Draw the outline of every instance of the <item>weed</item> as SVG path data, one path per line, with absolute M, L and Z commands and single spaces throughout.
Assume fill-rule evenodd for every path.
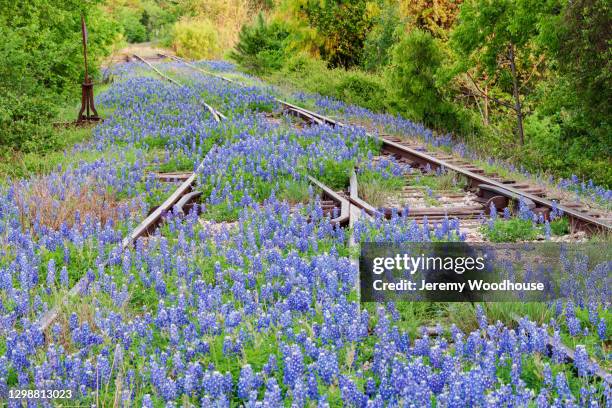
M 376 207 L 382 206 L 387 201 L 388 197 L 400 191 L 405 184 L 403 177 L 393 176 L 383 176 L 381 173 L 367 169 L 365 169 L 358 175 L 359 187 L 358 195 L 371 204 Z
M 354 162 L 350 160 L 338 161 L 331 159 L 326 159 L 321 167 L 321 171 L 318 177 L 321 182 L 334 189 L 342 189 L 348 187 L 350 175 L 354 168 Z
M 239 207 L 230 207 L 226 201 L 222 203 L 208 206 L 203 214 L 203 219 L 219 222 L 232 222 L 237 220 L 239 215 L 240 209 Z
M 22 226 L 26 229 L 37 223 L 58 231 L 62 225 L 72 226 L 79 217 L 84 220 L 88 215 L 103 225 L 109 220 L 115 220 L 119 217 L 120 203 L 114 193 L 106 189 L 96 188 L 94 179 L 77 186 L 73 185 L 63 186 L 61 191 L 56 190 L 57 186 L 45 177 L 37 178 L 26 184 L 19 184 L 15 185 L 16 202 L 19 209 Z
M 532 221 L 516 218 L 506 220 L 494 220 L 492 226 L 488 224 L 482 227 L 482 233 L 490 242 L 512 242 L 532 240 L 536 239 L 540 233 L 540 229 L 536 227 Z
M 281 188 L 277 196 L 280 200 L 286 201 L 292 204 L 294 204 L 308 201 L 310 197 L 310 184 L 303 180 L 287 180 Z
M 410 185 L 417 187 L 423 187 L 439 191 L 463 191 L 468 183 L 464 177 L 453 172 L 446 172 L 439 175 L 419 175 L 412 179 Z
M 560 218 L 550 222 L 550 226 L 552 234 L 558 236 L 567 235 L 570 231 L 569 221 L 568 219 L 564 217 L 565 218 Z

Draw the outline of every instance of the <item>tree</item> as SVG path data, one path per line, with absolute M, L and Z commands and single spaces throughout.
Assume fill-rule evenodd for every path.
M 285 28 L 281 22 L 274 21 L 268 24 L 264 19 L 263 14 L 260 13 L 253 25 L 243 25 L 239 35 L 239 41 L 229 55 L 238 63 L 259 73 L 267 71 L 280 69 L 287 58 L 286 53 L 289 31 Z
M 463 3 L 456 28 L 452 34 L 451 44 L 458 56 L 456 73 L 475 70 L 478 76 L 485 74 L 492 80 L 496 80 L 503 87 L 507 88 L 512 102 L 499 98 L 491 98 L 495 102 L 511 110 L 516 117 L 516 127 L 521 146 L 525 141 L 523 122 L 524 118 L 523 98 L 528 89 L 526 85 L 531 74 L 542 62 L 542 58 L 534 58 L 533 40 L 539 35 L 539 22 L 553 12 L 555 1 L 529 0 L 471 0 Z M 490 98 L 476 82 L 473 75 L 469 75 L 480 97 Z
M 440 129 L 452 129 L 457 127 L 454 108 L 446 100 L 437 84 L 437 76 L 443 61 L 444 55 L 437 40 L 428 32 L 416 29 L 406 35 L 402 39 L 394 48 L 392 52 L 392 63 L 387 73 L 390 86 L 394 93 L 394 102 L 399 110 L 408 114 L 412 119 Z
M 409 25 L 429 32 L 436 38 L 447 38 L 448 32 L 454 24 L 462 0 L 400 0 L 400 9 L 402 16 L 407 16 Z
M 371 12 L 372 4 L 365 0 L 283 0 L 279 6 L 275 17 L 285 20 L 292 32 L 292 45 L 305 50 L 322 58 L 332 67 L 350 68 L 360 64 L 365 40 L 373 24 L 373 16 Z
M 32 150 L 52 145 L 49 128 L 58 100 L 79 94 L 83 73 L 83 61 L 80 20 L 81 13 L 85 14 L 87 20 L 90 68 L 95 71 L 97 58 L 105 52 L 105 48 L 112 42 L 114 34 L 112 26 L 101 13 L 98 7 L 99 1 L 59 0 L 32 0 L 25 3 L 8 0 L 0 0 L 0 61 L 0 149 Z
M 362 62 L 362 66 L 369 71 L 373 71 L 388 64 L 390 57 L 390 51 L 392 47 L 398 40 L 400 28 L 402 24 L 399 14 L 398 5 L 396 1 L 392 0 L 381 0 L 379 10 L 376 14 L 375 12 L 374 24 L 371 30 L 368 34 L 364 43 Z
M 564 11 L 555 27 L 557 31 L 552 43 L 552 49 L 558 62 L 559 71 L 571 81 L 576 95 L 581 101 L 584 109 L 592 122 L 598 122 L 605 118 L 609 118 L 611 113 L 612 89 L 612 50 L 610 46 L 612 42 L 612 8 L 607 0 L 576 0 L 568 3 Z

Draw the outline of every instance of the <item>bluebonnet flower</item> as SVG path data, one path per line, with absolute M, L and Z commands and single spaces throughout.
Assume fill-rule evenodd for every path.
M 607 338 L 607 330 L 606 323 L 604 318 L 600 318 L 598 323 L 597 326 L 597 331 L 599 338 L 604 342 Z
M 67 268 L 66 266 L 63 266 L 60 272 L 60 282 L 63 287 L 68 287 L 69 283 L 69 280 Z
M 329 385 L 333 380 L 339 373 L 339 369 L 338 364 L 335 353 L 323 349 L 319 351 L 317 363 L 317 369 L 320 377 L 324 383 Z

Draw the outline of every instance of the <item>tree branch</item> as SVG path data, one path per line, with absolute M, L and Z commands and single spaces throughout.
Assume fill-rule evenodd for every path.
M 481 95 L 475 95 L 474 93 L 474 96 L 479 96 L 483 98 L 487 98 L 502 106 L 506 107 L 513 110 L 517 109 L 512 105 L 511 104 L 494 97 L 486 95 L 480 88 L 477 84 L 473 77 L 471 76 L 469 72 L 466 72 L 467 75 L 476 89 L 480 94 Z
M 522 90 L 531 79 L 537 70 L 538 66 L 545 60 L 545 56 L 543 55 L 541 55 L 538 61 L 535 63 L 533 68 L 531 72 L 527 78 L 522 84 L 519 89 L 520 90 Z

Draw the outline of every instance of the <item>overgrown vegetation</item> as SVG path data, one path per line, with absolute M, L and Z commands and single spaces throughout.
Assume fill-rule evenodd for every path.
M 451 132 L 456 139 L 466 142 L 477 152 L 510 160 L 532 171 L 551 171 L 565 177 L 575 174 L 608 187 L 612 185 L 610 109 L 612 75 L 609 27 L 612 13 L 603 0 L 491 2 L 484 0 L 426 2 L 407 0 L 383 0 L 363 2 L 284 0 L 266 13 L 266 19 L 244 27 L 233 57 L 246 68 L 274 82 L 336 98 L 380 112 L 398 113 L 444 134 Z
M 0 35 L 3 39 L 0 48 L 0 141 L 0 159 L 7 160 L 14 155 L 16 150 L 22 153 L 49 150 L 63 143 L 56 136 L 51 125 L 61 106 L 80 93 L 80 83 L 83 78 L 83 63 L 80 21 L 81 13 L 86 17 L 89 34 L 89 56 L 91 71 L 95 76 L 97 63 L 114 39 L 113 24 L 105 18 L 98 6 L 100 1 L 83 2 L 68 0 L 50 2 L 46 0 L 29 1 L 26 8 L 20 2 L 0 1 Z
M 535 240 L 539 237 L 561 236 L 570 233 L 569 222 L 566 218 L 558 218 L 546 225 L 536 224 L 531 220 L 519 218 L 512 218 L 508 219 L 498 219 L 490 221 L 482 227 L 483 234 L 489 241 L 498 243 L 505 242 L 511 242 Z
M 384 204 L 390 196 L 397 195 L 405 185 L 405 181 L 403 177 L 399 176 L 392 176 L 384 175 L 380 172 L 367 169 L 359 173 L 358 180 L 359 196 L 374 206 L 378 207 Z

